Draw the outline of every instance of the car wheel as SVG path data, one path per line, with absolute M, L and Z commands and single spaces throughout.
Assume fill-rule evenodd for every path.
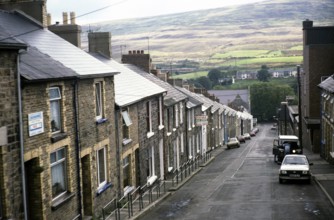
M 283 181 L 280 177 L 279 179 L 279 183 L 282 184 L 283 182 Z
M 306 182 L 307 184 L 311 184 L 311 179 L 307 179 Z

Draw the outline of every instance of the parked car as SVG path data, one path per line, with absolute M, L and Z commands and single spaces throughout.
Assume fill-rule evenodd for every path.
M 240 143 L 245 143 L 245 138 L 241 135 L 240 134 L 237 138 Z
M 306 183 L 310 183 L 311 180 L 310 165 L 313 165 L 313 163 L 310 163 L 305 155 L 297 154 L 290 154 L 285 156 L 281 164 L 279 171 L 279 183 L 283 183 L 283 180 L 304 180 L 308 182 Z
M 240 143 L 236 137 L 232 138 L 230 138 L 227 143 L 227 148 L 229 149 L 235 147 L 240 147 Z
M 255 127 L 256 128 L 253 128 L 252 132 L 253 130 L 255 134 L 259 132 L 259 128 Z
M 253 131 L 252 131 L 249 133 L 251 137 L 257 136 L 255 135 L 257 134 Z
M 251 138 L 250 134 L 248 133 L 246 133 L 242 136 L 246 139 L 244 140 L 250 140 Z

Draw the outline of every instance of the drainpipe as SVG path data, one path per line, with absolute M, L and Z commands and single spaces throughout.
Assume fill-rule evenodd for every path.
M 81 192 L 82 194 L 81 187 L 81 182 L 80 169 L 81 171 L 80 164 L 80 154 L 81 150 L 80 145 L 80 137 L 79 126 L 78 107 L 78 87 L 77 80 L 74 80 L 72 84 L 73 88 L 73 105 L 74 109 L 75 125 L 75 131 L 76 133 L 75 138 L 76 156 L 77 176 L 78 197 L 79 207 L 79 219 L 81 220 L 82 218 L 82 199 Z
M 24 142 L 23 133 L 23 120 L 22 101 L 21 85 L 20 74 L 20 69 L 19 65 L 20 59 L 20 54 L 26 52 L 26 50 L 19 50 L 17 57 L 17 86 L 18 94 L 19 114 L 19 120 L 20 148 L 21 165 L 22 185 L 23 200 L 24 214 L 24 220 L 28 220 L 28 209 L 27 198 L 26 181 L 25 172 L 24 153 L 24 145 L 23 140 Z
M 118 111 L 115 109 L 114 113 L 115 115 L 115 124 L 116 142 L 116 159 L 117 175 L 118 193 L 117 193 L 119 198 L 123 197 L 121 195 L 122 190 L 121 189 L 121 178 L 120 173 L 121 166 L 120 159 L 121 161 L 120 152 L 120 135 L 118 123 L 119 123 Z

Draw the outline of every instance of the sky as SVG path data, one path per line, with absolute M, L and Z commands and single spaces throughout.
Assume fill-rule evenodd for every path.
M 216 8 L 227 6 L 244 4 L 265 1 L 263 0 L 47 0 L 47 9 L 48 13 L 51 13 L 52 19 L 52 25 L 58 21 L 62 24 L 62 12 L 75 12 L 77 17 L 76 22 L 78 25 L 90 24 L 103 21 L 145 17 L 149 17 L 158 15 L 169 14 L 205 9 Z

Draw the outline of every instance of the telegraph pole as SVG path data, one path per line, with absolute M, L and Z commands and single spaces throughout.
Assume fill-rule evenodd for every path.
M 302 137 L 302 116 L 301 103 L 301 88 L 300 71 L 300 65 L 297 65 L 297 72 L 298 88 L 298 131 L 299 141 L 301 149 L 302 150 L 303 150 Z

